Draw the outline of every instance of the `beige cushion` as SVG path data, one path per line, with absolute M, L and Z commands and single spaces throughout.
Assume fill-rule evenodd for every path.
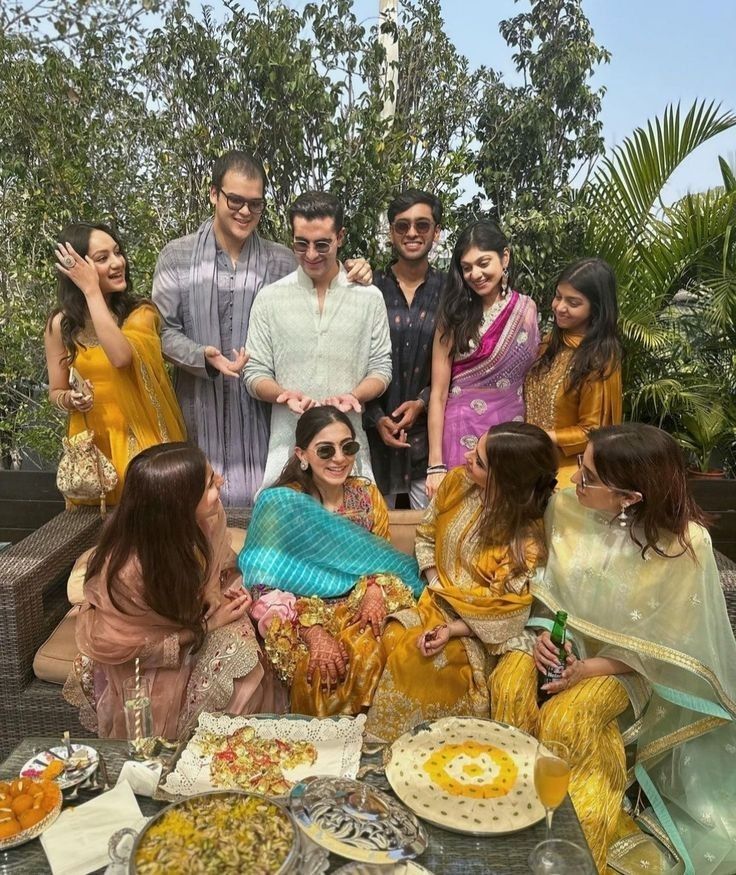
M 71 669 L 73 661 L 77 653 L 75 634 L 76 620 L 80 607 L 75 605 L 66 615 L 47 640 L 36 653 L 33 664 L 34 673 L 39 679 L 53 683 L 60 684 L 64 683 Z
M 416 526 L 420 523 L 426 511 L 420 510 L 391 510 L 389 514 L 390 533 L 392 545 L 399 550 L 410 555 L 414 555 L 415 533 Z
M 90 556 L 94 549 L 93 547 L 81 554 L 75 562 L 67 582 L 67 595 L 69 602 L 73 605 L 77 605 L 84 602 L 83 586 L 87 567 L 87 563 Z
M 228 532 L 231 538 L 231 544 L 233 551 L 238 555 L 245 542 L 247 532 L 245 530 L 240 528 L 228 527 Z

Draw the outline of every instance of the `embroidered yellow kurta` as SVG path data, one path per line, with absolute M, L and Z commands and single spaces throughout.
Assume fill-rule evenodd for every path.
M 566 388 L 574 351 L 581 343 L 583 336 L 564 333 L 563 338 L 565 346 L 554 359 L 549 369 L 541 373 L 536 370 L 529 371 L 525 380 L 526 421 L 549 431 L 554 431 L 559 451 L 559 469 L 557 477 L 560 489 L 570 485 L 572 476 L 577 469 L 576 456 L 584 452 L 587 445 L 589 430 L 622 422 L 622 400 L 621 369 L 618 365 L 603 379 L 586 379 L 578 389 L 571 391 Z M 543 355 L 548 343 L 548 337 L 540 346 L 539 355 Z
M 130 459 L 143 449 L 160 443 L 186 440 L 186 434 L 181 412 L 164 364 L 159 336 L 159 314 L 153 305 L 142 305 L 131 313 L 120 328 L 133 349 L 133 361 L 126 368 L 115 368 L 95 337 L 82 336 L 74 364 L 82 377 L 94 385 L 94 405 L 87 414 L 71 413 L 68 432 L 72 436 L 88 428 L 94 431 L 96 445 L 115 467 L 119 480 L 117 487 L 107 495 L 107 504 L 117 504 L 122 491 L 125 470 Z
M 364 590 L 364 585 L 359 592 L 354 592 L 349 599 L 336 602 L 328 628 L 345 647 L 349 661 L 347 676 L 335 689 L 328 690 L 320 685 L 318 674 L 311 684 L 307 683 L 308 654 L 304 653 L 296 663 L 291 688 L 291 712 L 324 717 L 339 714 L 356 715 L 369 706 L 383 669 L 383 654 L 370 626 L 362 631 L 351 619 Z M 388 509 L 382 496 L 375 485 L 363 478 L 351 477 L 345 483 L 343 503 L 336 512 L 382 538 L 389 539 L 389 524 Z
M 489 716 L 490 708 L 487 680 L 497 655 L 515 647 L 524 647 L 529 633 L 523 633 L 532 601 L 527 573 L 511 576 L 509 546 L 485 546 L 477 527 L 482 510 L 482 494 L 463 468 L 455 468 L 447 475 L 417 532 L 416 552 L 420 570 L 436 567 L 440 579 L 422 593 L 416 608 L 394 613 L 381 639 L 387 662 L 368 715 L 367 730 L 390 741 L 423 720 L 452 715 Z M 460 617 L 473 631 L 473 636 L 452 638 L 439 654 L 429 658 L 422 656 L 417 643 L 422 632 Z M 527 567 L 530 573 L 544 555 L 542 521 L 526 540 L 524 551 Z

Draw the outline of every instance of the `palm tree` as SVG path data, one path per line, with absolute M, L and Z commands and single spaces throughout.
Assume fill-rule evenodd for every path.
M 736 387 L 736 178 L 724 159 L 720 159 L 724 185 L 702 194 L 690 194 L 670 206 L 663 202 L 662 191 L 675 170 L 699 145 L 736 125 L 736 116 L 713 103 L 695 102 L 682 118 L 679 105 L 668 107 L 662 117 L 637 130 L 603 162 L 581 195 L 590 215 L 585 232 L 585 252 L 599 254 L 613 266 L 619 281 L 622 331 L 626 352 L 624 372 L 628 412 L 635 418 L 669 427 L 681 440 L 682 444 L 705 464 L 705 447 L 700 446 L 703 430 L 692 426 L 710 412 L 709 442 L 713 443 L 712 414 L 717 401 L 722 415 L 718 441 L 724 446 L 736 440 L 736 411 L 732 402 Z M 687 307 L 677 305 L 676 294 L 687 290 Z

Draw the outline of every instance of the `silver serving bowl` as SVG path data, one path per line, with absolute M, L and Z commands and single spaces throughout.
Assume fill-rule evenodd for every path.
M 186 799 L 175 802 L 165 807 L 152 818 L 136 837 L 128 862 L 128 870 L 131 875 L 137 875 L 136 858 L 139 847 L 151 828 L 169 812 L 178 808 L 190 806 L 198 800 L 213 796 L 230 797 L 249 797 L 259 800 L 276 808 L 287 817 L 290 828 L 290 849 L 280 868 L 273 875 L 298 875 L 300 868 L 301 853 L 300 832 L 289 810 L 283 805 L 266 797 L 260 795 L 237 790 L 217 790 L 194 795 Z M 241 869 L 233 867 L 229 875 L 240 875 Z M 226 870 L 219 870 L 225 875 Z

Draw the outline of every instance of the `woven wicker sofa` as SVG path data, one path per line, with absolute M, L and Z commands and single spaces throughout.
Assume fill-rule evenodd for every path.
M 59 684 L 40 680 L 34 675 L 33 664 L 35 654 L 62 622 L 70 608 L 66 593 L 66 580 L 76 558 L 95 543 L 101 524 L 99 513 L 91 508 L 59 514 L 41 528 L 0 555 L 0 754 L 4 757 L 22 737 L 30 735 L 59 735 L 68 728 L 76 736 L 89 735 L 78 722 L 77 712 L 63 700 Z M 392 511 L 391 516 L 391 537 L 396 547 L 411 553 L 414 539 L 414 530 L 421 513 L 410 511 Z M 736 629 L 736 563 L 717 553 L 731 625 Z M 246 529 L 250 511 L 230 508 L 227 521 L 232 526 Z M 69 625 L 68 641 L 73 641 L 73 626 Z

